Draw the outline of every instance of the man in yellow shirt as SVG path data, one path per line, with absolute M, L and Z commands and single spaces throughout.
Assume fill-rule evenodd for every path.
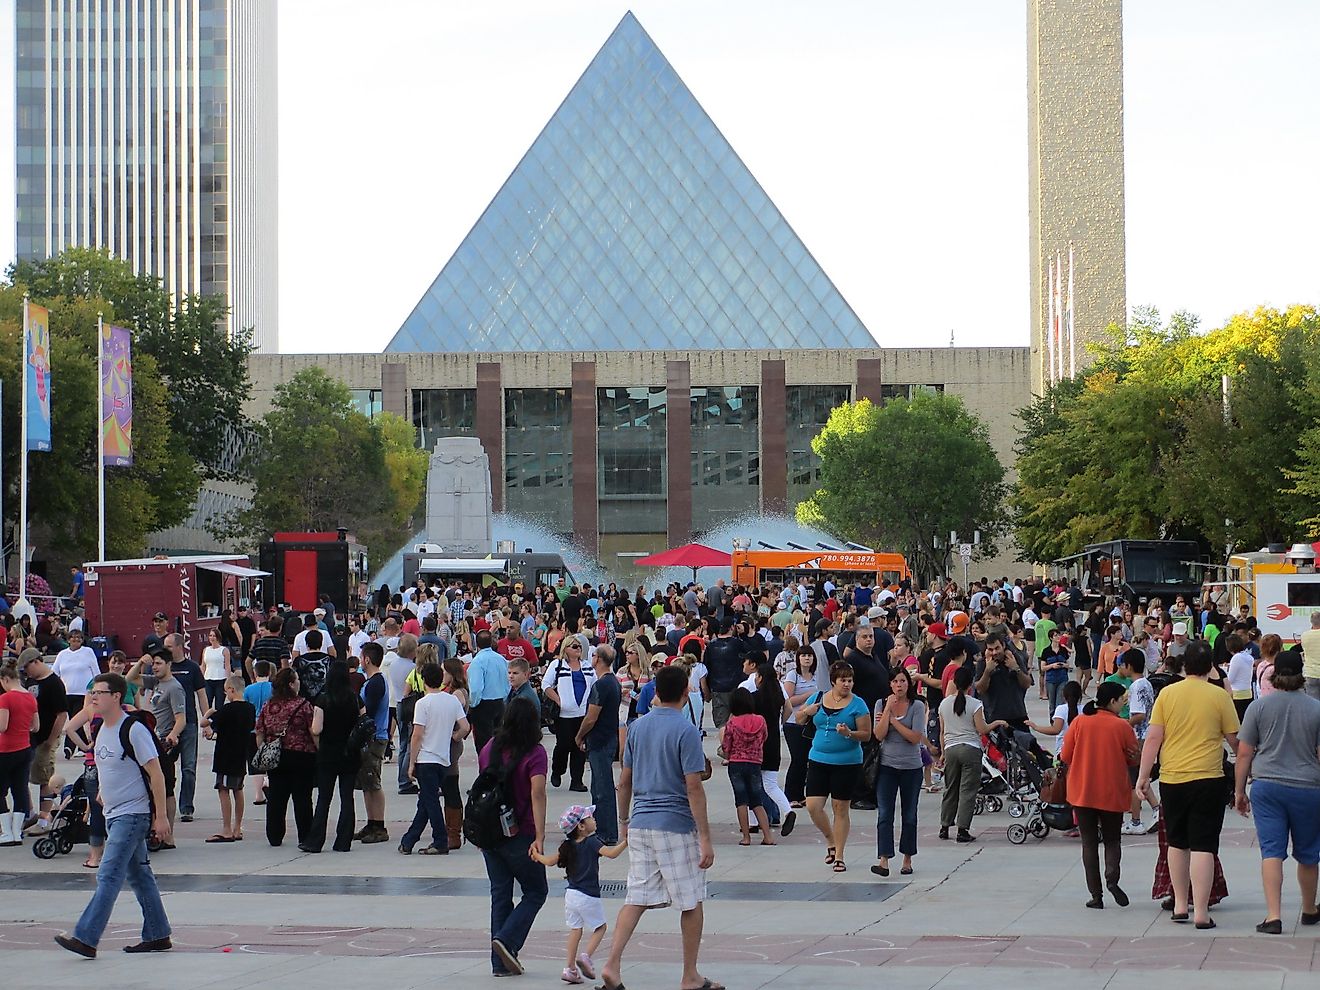
M 1308 695 L 1320 700 L 1320 609 L 1310 613 L 1310 629 L 1301 635 L 1300 643 L 1304 656 L 1304 664 L 1305 690 Z
M 1145 800 L 1151 800 L 1151 775 L 1157 758 L 1160 763 L 1161 792 L 1168 842 L 1168 862 L 1174 897 L 1172 920 L 1183 923 L 1189 919 L 1189 885 L 1196 927 L 1203 930 L 1216 927 L 1208 912 L 1214 868 L 1228 795 L 1223 769 L 1223 745 L 1225 741 L 1236 751 L 1239 722 L 1229 692 L 1208 682 L 1213 657 L 1209 646 L 1200 640 L 1189 644 L 1183 658 L 1184 680 L 1164 688 L 1156 698 L 1143 748 L 1136 789 Z

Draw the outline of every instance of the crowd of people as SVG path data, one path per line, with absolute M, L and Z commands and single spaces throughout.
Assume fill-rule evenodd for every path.
M 482 588 L 453 583 L 378 590 L 362 608 L 343 615 L 326 596 L 307 614 L 277 607 L 222 613 L 196 663 L 175 618 L 159 612 L 140 649 L 99 660 L 77 629 L 46 615 L 36 631 L 6 616 L 0 702 L 1 845 L 49 830 L 54 806 L 75 769 L 98 792 L 88 858 L 104 889 L 126 881 L 147 887 L 146 839 L 172 850 L 175 824 L 194 818 L 199 736 L 214 741 L 212 767 L 223 819 L 208 843 L 242 842 L 245 809 L 262 806 L 267 843 L 285 842 L 290 804 L 298 849 L 309 854 L 392 840 L 385 820 L 385 786 L 416 797 L 416 815 L 396 843 L 399 854 L 448 855 L 464 846 L 463 752 L 472 746 L 480 775 L 494 760 L 510 782 L 511 841 L 481 851 L 492 886 L 492 971 L 519 973 L 518 952 L 547 893 L 545 866 L 563 866 L 577 895 L 565 911 L 574 935 L 564 979 L 592 978 L 604 918 L 588 900 L 599 897 L 595 860 L 627 850 L 633 870 L 603 982 L 617 982 L 619 955 L 643 910 L 669 902 L 685 913 L 685 977 L 696 974 L 696 944 L 687 959 L 688 924 L 697 926 L 710 847 L 706 783 L 716 772 L 701 743 L 710 732 L 744 846 L 789 838 L 803 809 L 824 840 L 826 869 L 843 874 L 853 812 L 877 816 L 876 876 L 915 872 L 919 796 L 941 792 L 938 837 L 970 844 L 985 749 L 999 731 L 1054 737 L 1086 869 L 1090 908 L 1129 901 L 1121 886 L 1121 836 L 1158 830 L 1161 852 L 1155 888 L 1173 919 L 1212 928 L 1209 906 L 1226 892 L 1216 853 L 1225 807 L 1255 810 L 1269 910 L 1261 932 L 1278 930 L 1282 861 L 1290 847 L 1298 862 L 1305 924 L 1314 924 L 1320 825 L 1320 616 L 1293 651 L 1215 599 L 1088 606 L 1077 584 L 982 579 L 969 587 L 847 584 L 819 572 L 766 587 L 672 585 L 662 590 L 583 586 Z M 102 773 L 105 729 L 128 718 L 143 771 L 137 778 Z M 554 855 L 544 851 L 547 787 L 591 795 L 560 821 L 567 838 Z M 70 939 L 94 955 L 107 908 L 94 904 Z M 169 947 L 163 911 L 144 926 L 143 946 Z M 1026 700 L 1035 689 L 1049 719 L 1031 721 Z M 56 763 L 60 750 L 77 761 L 67 774 Z

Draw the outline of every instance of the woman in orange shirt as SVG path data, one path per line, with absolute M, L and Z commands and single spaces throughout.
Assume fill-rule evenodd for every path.
M 1119 885 L 1121 857 L 1121 824 L 1131 801 L 1132 786 L 1127 767 L 1136 764 L 1139 757 L 1138 745 L 1132 726 L 1119 715 L 1126 696 L 1126 688 L 1115 682 L 1103 682 L 1097 686 L 1097 697 L 1069 727 L 1059 759 L 1068 766 L 1067 799 L 1074 807 L 1082 841 L 1082 858 L 1091 897 L 1086 906 L 1097 909 L 1104 908 L 1099 861 L 1099 845 L 1102 840 L 1105 847 L 1105 883 L 1119 907 L 1128 906 L 1129 898 Z
M 1108 627 L 1107 632 L 1107 640 L 1101 645 L 1097 662 L 1097 680 L 1101 681 L 1118 670 L 1118 657 L 1126 648 L 1120 625 L 1115 624 Z

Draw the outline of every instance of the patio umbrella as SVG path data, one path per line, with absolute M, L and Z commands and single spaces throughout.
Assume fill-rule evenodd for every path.
M 635 561 L 638 566 L 659 568 L 679 566 L 692 568 L 693 574 L 693 581 L 696 582 L 697 570 L 702 567 L 728 567 L 731 563 L 731 554 L 697 543 L 692 543 L 640 558 Z

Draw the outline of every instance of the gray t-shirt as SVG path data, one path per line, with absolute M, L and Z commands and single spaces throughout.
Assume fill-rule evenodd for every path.
M 974 715 L 983 708 L 982 702 L 968 696 L 962 716 L 955 714 L 954 706 L 956 693 L 941 701 L 938 713 L 944 724 L 944 742 L 946 750 L 956 745 L 968 745 L 980 750 L 982 746 L 980 733 L 976 731 Z
M 881 764 L 894 769 L 920 769 L 922 765 L 921 751 L 922 743 L 910 743 L 893 727 L 892 720 L 887 734 L 882 741 Z M 905 715 L 896 721 L 901 722 L 905 728 L 920 733 L 924 740 L 927 721 L 925 703 L 920 700 L 913 700 Z M 873 712 L 873 720 L 883 712 L 887 700 L 881 700 L 876 703 Z
M 685 777 L 686 773 L 701 773 L 706 767 L 700 732 L 683 711 L 656 705 L 629 727 L 623 758 L 623 766 L 632 770 L 633 806 L 630 824 L 632 828 L 684 833 L 695 832 L 696 825 L 688 799 Z
M 138 763 L 131 758 L 125 757 L 120 738 L 121 722 L 111 726 L 103 724 L 97 735 L 95 747 L 95 761 L 97 769 L 99 793 L 104 806 L 104 816 L 108 820 L 127 814 L 150 814 L 150 799 Z M 144 764 L 157 757 L 157 751 L 149 730 L 139 721 L 131 726 L 129 738 L 137 758 Z
M 1277 690 L 1251 703 L 1247 709 L 1237 737 L 1256 749 L 1251 770 L 1254 778 L 1294 787 L 1320 788 L 1320 758 L 1316 755 L 1320 744 L 1320 702 L 1299 691 L 1281 691 Z
M 156 721 L 156 735 L 163 740 L 173 731 L 176 714 L 186 713 L 186 697 L 182 686 L 178 680 L 172 677 L 167 680 L 159 681 L 153 676 L 143 678 L 144 685 L 151 690 L 150 708 Z

